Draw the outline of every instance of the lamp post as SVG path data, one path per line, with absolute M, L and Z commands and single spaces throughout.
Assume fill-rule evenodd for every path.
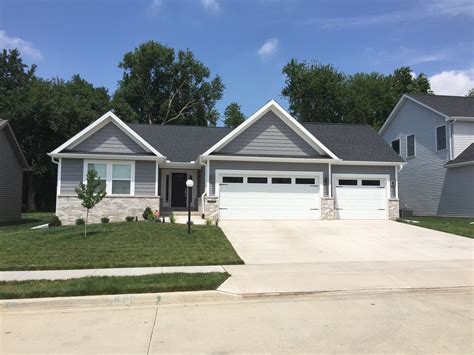
M 188 227 L 188 234 L 191 234 L 191 210 L 192 192 L 192 188 L 194 184 L 193 180 L 189 179 L 186 182 L 187 189 L 188 203 L 188 223 L 187 221 Z

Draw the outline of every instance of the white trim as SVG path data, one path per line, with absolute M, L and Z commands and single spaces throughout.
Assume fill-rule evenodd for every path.
M 210 185 L 210 165 L 211 161 L 209 160 L 205 166 L 205 192 L 208 196 L 209 195 Z
M 243 131 L 262 117 L 269 111 L 273 112 L 288 125 L 302 138 L 314 148 L 321 153 L 325 153 L 335 160 L 340 159 L 326 147 L 308 131 L 295 119 L 278 104 L 273 100 L 270 101 L 239 126 L 233 130 L 205 152 L 201 156 L 207 156 L 216 150 L 223 147 Z
M 137 160 L 156 161 L 163 160 L 155 156 L 137 155 L 125 155 L 103 154 L 90 154 L 84 153 L 86 154 L 80 153 L 81 154 L 75 153 L 48 153 L 49 156 L 53 158 L 70 158 L 74 159 L 109 160 Z
M 397 166 L 406 164 L 406 162 L 390 162 L 368 161 L 352 161 L 325 159 L 299 158 L 266 157 L 240 156 L 229 156 L 212 155 L 208 156 L 202 157 L 203 160 L 212 161 L 212 160 L 219 161 L 240 161 L 263 162 L 272 162 L 295 163 L 312 163 L 329 164 L 336 165 L 360 165 L 383 166 Z
M 333 197 L 331 176 L 332 172 L 332 165 L 330 164 L 328 164 L 328 197 Z M 324 181 L 323 182 L 324 184 Z
M 394 150 L 392 144 L 393 142 L 398 141 L 399 143 L 399 152 L 397 153 L 400 157 L 401 155 L 401 138 L 397 138 L 390 141 L 390 146 L 392 149 L 393 150 Z
M 171 209 L 181 208 L 180 207 L 172 207 L 172 184 L 173 186 L 172 175 L 174 173 L 186 173 L 186 181 L 189 177 L 189 175 L 192 175 L 192 180 L 196 183 L 192 189 L 192 193 L 191 206 L 194 209 L 196 200 L 198 204 L 197 198 L 198 182 L 197 169 L 178 169 L 166 167 L 161 167 L 160 171 L 162 175 L 161 182 L 161 188 L 163 199 L 163 207 L 168 207 Z M 169 190 L 168 194 L 169 198 L 168 202 L 166 202 L 166 175 L 169 175 Z M 186 197 L 186 207 L 181 207 L 186 209 L 188 204 L 188 199 Z
M 384 174 L 359 174 L 343 173 L 339 173 L 332 176 L 334 188 L 337 188 L 336 180 L 341 178 L 350 179 L 357 179 L 358 181 L 357 187 L 362 187 L 362 185 L 359 185 L 359 180 L 368 179 L 385 179 L 386 199 L 386 218 L 389 219 L 389 208 L 388 203 L 391 196 L 390 175 Z M 335 209 L 337 206 L 337 198 L 336 194 L 334 203 Z
M 409 133 L 411 134 L 407 134 L 405 138 L 406 142 L 406 150 L 405 154 L 407 159 L 416 157 L 416 135 L 413 133 Z M 414 144 L 414 154 L 411 156 L 408 155 L 408 138 L 409 136 L 413 136 Z
M 448 148 L 448 129 L 447 124 L 442 124 L 444 125 L 435 126 L 435 151 L 437 152 L 445 150 Z M 441 149 L 438 149 L 437 129 L 440 127 L 445 127 L 445 148 Z
M 397 166 L 393 168 L 395 168 L 395 198 L 397 199 L 399 198 L 398 189 L 398 168 Z
M 460 167 L 474 164 L 474 161 L 467 161 L 469 162 L 465 162 L 450 164 L 445 164 L 445 167 L 450 168 Z
M 469 117 L 455 116 L 451 116 L 446 119 L 448 121 L 454 120 L 455 122 L 456 120 L 463 121 L 474 121 L 474 117 Z
M 135 161 L 119 161 L 115 160 L 111 161 L 103 160 L 83 160 L 83 183 L 85 184 L 87 181 L 88 164 L 106 164 L 106 190 L 107 196 L 111 196 L 126 197 L 135 196 Z M 131 165 L 130 193 L 131 194 L 112 194 L 112 186 L 113 174 L 112 165 L 117 164 Z M 130 181 L 127 179 L 120 179 L 126 181 Z
M 159 176 L 159 165 L 157 160 L 156 162 L 155 179 L 155 196 L 158 196 Z
M 61 178 L 62 170 L 62 159 L 59 159 L 58 165 L 57 180 L 57 195 L 58 197 L 61 193 L 61 186 L 62 182 Z
M 382 135 L 388 127 L 393 119 L 401 108 L 404 102 L 408 99 L 415 103 L 416 103 L 425 108 L 441 116 L 447 120 L 451 119 L 448 115 L 444 114 L 425 104 L 413 98 L 406 94 L 404 94 L 400 99 L 382 126 L 379 131 L 379 134 Z
M 166 160 L 162 166 L 162 168 L 169 169 L 174 169 L 172 168 L 181 169 L 199 169 L 199 163 L 195 162 L 197 161 L 187 162 L 174 162 L 167 160 Z
M 147 142 L 127 125 L 114 114 L 113 112 L 109 111 L 84 129 L 75 135 L 70 139 L 54 150 L 49 154 L 57 154 L 67 147 L 72 146 L 79 143 L 107 124 L 107 123 L 112 122 L 122 129 L 122 131 L 135 141 L 138 144 L 147 151 L 151 152 L 159 157 L 164 158 L 164 156 L 155 149 Z

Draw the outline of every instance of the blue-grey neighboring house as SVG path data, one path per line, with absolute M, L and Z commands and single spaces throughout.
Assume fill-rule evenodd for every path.
M 23 173 L 30 168 L 16 139 L 12 129 L 8 121 L 0 120 L 0 222 L 7 222 L 16 221 L 21 218 L 23 182 Z
M 236 129 L 190 126 L 134 124 L 127 124 L 110 111 L 49 154 L 58 167 L 56 213 L 66 225 L 85 215 L 74 189 L 86 176 L 88 170 L 95 170 L 106 187 L 107 197 L 91 211 L 90 220 L 97 222 L 103 216 L 119 222 L 126 216 L 140 216 L 146 207 L 162 211 L 186 210 L 188 205 L 207 219 L 394 219 L 398 217 L 398 172 L 404 162 L 383 140 L 372 127 L 367 125 L 345 124 L 299 123 L 272 99 Z M 189 178 L 195 183 L 190 196 L 187 195 L 186 182 Z
M 379 132 L 383 138 L 402 158 L 406 160 L 406 164 L 399 173 L 399 189 L 400 207 L 405 207 L 413 210 L 414 214 L 424 216 L 457 216 L 474 217 L 474 97 L 442 96 L 436 95 L 406 94 L 400 100 Z

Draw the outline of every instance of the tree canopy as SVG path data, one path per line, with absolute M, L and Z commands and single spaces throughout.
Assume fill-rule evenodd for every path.
M 133 52 L 127 52 L 118 66 L 123 70 L 123 77 L 113 98 L 113 105 L 119 116 L 124 117 L 136 122 L 163 124 L 215 125 L 218 117 L 215 107 L 216 102 L 223 97 L 224 86 L 219 76 L 211 77 L 211 70 L 197 59 L 191 51 L 175 50 L 154 41 L 150 41 L 139 45 Z
M 241 111 L 241 107 L 238 103 L 234 102 L 232 102 L 226 107 L 224 115 L 224 125 L 227 127 L 232 127 L 232 128 L 236 127 L 245 121 L 245 116 Z
M 409 67 L 400 67 L 391 74 L 387 75 L 375 72 L 371 73 L 359 73 L 348 75 L 327 64 L 302 62 L 292 59 L 285 66 L 282 71 L 286 75 L 285 86 L 281 92 L 284 97 L 288 98 L 291 112 L 299 121 L 366 123 L 378 128 L 382 125 L 403 93 L 424 93 L 431 94 L 430 84 L 425 74 L 414 75 Z

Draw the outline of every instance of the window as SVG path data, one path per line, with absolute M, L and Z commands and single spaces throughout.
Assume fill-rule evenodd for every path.
M 103 163 L 88 163 L 87 167 L 87 171 L 91 171 L 92 170 L 96 171 L 99 181 L 100 179 L 101 185 L 105 188 L 106 188 L 107 174 L 107 164 Z M 84 182 L 86 179 L 86 177 L 84 177 Z
M 362 186 L 380 186 L 380 180 L 362 180 Z
M 262 184 L 267 184 L 268 182 L 268 178 L 266 177 L 248 177 L 247 179 L 247 183 Z
M 169 198 L 170 190 L 169 192 L 170 180 L 170 176 L 171 175 L 167 174 L 165 180 L 165 202 L 169 202 Z
M 407 143 L 407 157 L 414 157 L 415 155 L 415 135 L 408 135 L 406 145 Z
M 295 181 L 296 184 L 306 184 L 310 185 L 311 184 L 315 184 L 315 179 L 313 178 L 296 178 Z
M 446 129 L 446 125 L 444 125 L 436 128 L 436 149 L 438 150 L 442 150 L 446 149 L 447 145 Z
M 277 177 L 279 178 L 272 178 L 272 184 L 291 184 L 291 178 L 283 178 Z
M 88 170 L 95 170 L 102 184 L 105 188 L 108 195 L 134 195 L 134 162 L 98 162 L 86 162 L 87 171 L 84 171 L 84 176 L 83 180 L 86 181 L 86 175 Z
M 391 146 L 394 151 L 398 154 L 400 154 L 400 139 L 396 139 L 391 142 Z
M 350 179 L 339 179 L 339 183 L 338 184 L 342 186 L 357 186 L 357 180 Z
M 243 177 L 238 177 L 226 176 L 222 178 L 223 183 L 243 183 Z

